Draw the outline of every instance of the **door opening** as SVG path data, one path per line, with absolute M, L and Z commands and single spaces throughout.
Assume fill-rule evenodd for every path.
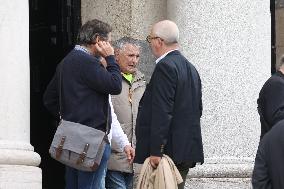
M 47 85 L 51 79 L 55 71 L 57 65 L 66 54 L 73 48 L 77 33 L 81 23 L 81 4 L 80 0 L 29 0 L 30 34 L 30 43 L 29 47 L 30 53 L 30 105 L 31 143 L 34 147 L 36 152 L 40 154 L 41 158 L 40 168 L 42 169 L 43 189 L 64 189 L 64 166 L 52 159 L 50 157 L 48 153 L 49 146 L 52 140 L 57 124 L 55 119 L 47 111 L 43 105 L 42 98 L 44 92 Z

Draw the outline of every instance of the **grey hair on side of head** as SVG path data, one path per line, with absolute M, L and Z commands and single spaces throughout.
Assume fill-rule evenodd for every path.
M 87 21 L 80 29 L 77 38 L 77 44 L 80 45 L 86 45 L 94 43 L 94 39 L 95 40 L 97 36 L 106 37 L 108 37 L 108 35 L 112 30 L 111 26 L 108 24 L 104 22 L 97 19 L 92 19 L 94 20 Z
M 153 28 L 153 33 L 157 36 L 161 38 L 165 41 L 165 43 L 169 45 L 171 44 L 178 43 L 179 39 L 179 31 L 178 26 L 172 21 L 168 20 L 164 20 L 155 24 Z
M 136 39 L 129 37 L 123 37 L 113 42 L 112 44 L 115 50 L 116 49 L 120 49 L 120 50 L 127 44 L 131 44 L 139 48 L 140 48 L 140 46 L 137 39 Z

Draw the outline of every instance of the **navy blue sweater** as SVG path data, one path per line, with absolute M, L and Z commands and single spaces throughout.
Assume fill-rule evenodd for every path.
M 62 119 L 83 124 L 100 130 L 105 131 L 106 126 L 107 112 L 109 109 L 108 94 L 116 95 L 120 93 L 122 88 L 122 79 L 120 69 L 113 56 L 106 57 L 107 65 L 106 69 L 102 66 L 97 58 L 82 51 L 73 49 L 58 66 L 55 75 L 47 87 L 44 96 L 44 104 L 51 113 L 58 118 L 60 110 Z M 60 82 L 61 81 L 61 110 L 59 109 Z M 109 116 L 109 125 L 111 122 L 111 116 Z M 61 80 L 60 78 L 60 72 L 61 74 Z

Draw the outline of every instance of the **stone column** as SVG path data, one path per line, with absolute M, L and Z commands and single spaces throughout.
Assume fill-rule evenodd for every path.
M 168 0 L 167 8 L 168 14 L 168 18 L 176 22 L 180 29 L 180 38 L 183 54 L 196 66 L 200 73 L 203 85 L 203 96 L 204 110 L 202 120 L 202 130 L 205 158 L 205 164 L 190 170 L 188 182 L 191 188 L 250 188 L 250 178 L 260 134 L 260 126 L 256 102 L 259 91 L 263 84 L 270 77 L 270 40 L 271 36 L 270 29 L 270 22 L 269 1 L 245 0 L 236 1 L 232 0 L 225 1 L 217 0 L 206 1 L 194 0 L 189 1 L 185 0 Z
M 40 162 L 40 156 L 32 150 L 34 149 L 30 144 L 30 98 L 29 93 L 30 89 L 29 70 L 29 23 L 28 0 L 17 0 L 9 1 L 1 0 L 0 13 L 0 55 L 1 59 L 0 66 L 0 148 L 0 189 L 16 189 L 20 188 L 41 189 L 41 169 L 37 167 Z

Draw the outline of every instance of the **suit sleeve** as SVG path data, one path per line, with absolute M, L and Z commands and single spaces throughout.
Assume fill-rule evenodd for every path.
M 173 115 L 174 103 L 176 84 L 177 77 L 174 68 L 167 64 L 162 62 L 159 62 L 152 77 L 153 77 L 152 96 L 152 111 L 151 130 L 151 134 L 150 138 L 151 140 L 150 155 L 157 156 L 162 156 L 163 152 L 164 145 L 166 144 L 171 123 Z
M 284 83 L 279 81 L 272 83 L 271 86 L 267 92 L 265 107 L 265 111 L 267 114 L 267 121 L 272 125 L 273 125 L 284 118 L 284 97 L 283 99 L 284 93 Z
M 116 62 L 114 56 L 112 55 L 107 57 L 106 56 L 107 65 L 106 69 L 98 62 L 87 63 L 82 65 L 81 68 L 81 76 L 89 87 L 104 94 L 109 94 L 116 95 L 120 94 L 120 93 L 122 89 L 122 78 L 119 66 Z
M 265 138 L 263 138 L 260 143 L 258 148 L 255 160 L 254 171 L 253 169 L 252 182 L 253 188 L 262 189 L 272 189 L 271 179 L 269 178 L 268 167 L 266 160 L 265 146 Z
M 58 83 L 57 73 L 55 73 L 52 79 L 48 85 L 44 93 L 43 97 L 43 101 L 45 106 L 48 110 L 54 117 L 59 118 L 59 100 Z

